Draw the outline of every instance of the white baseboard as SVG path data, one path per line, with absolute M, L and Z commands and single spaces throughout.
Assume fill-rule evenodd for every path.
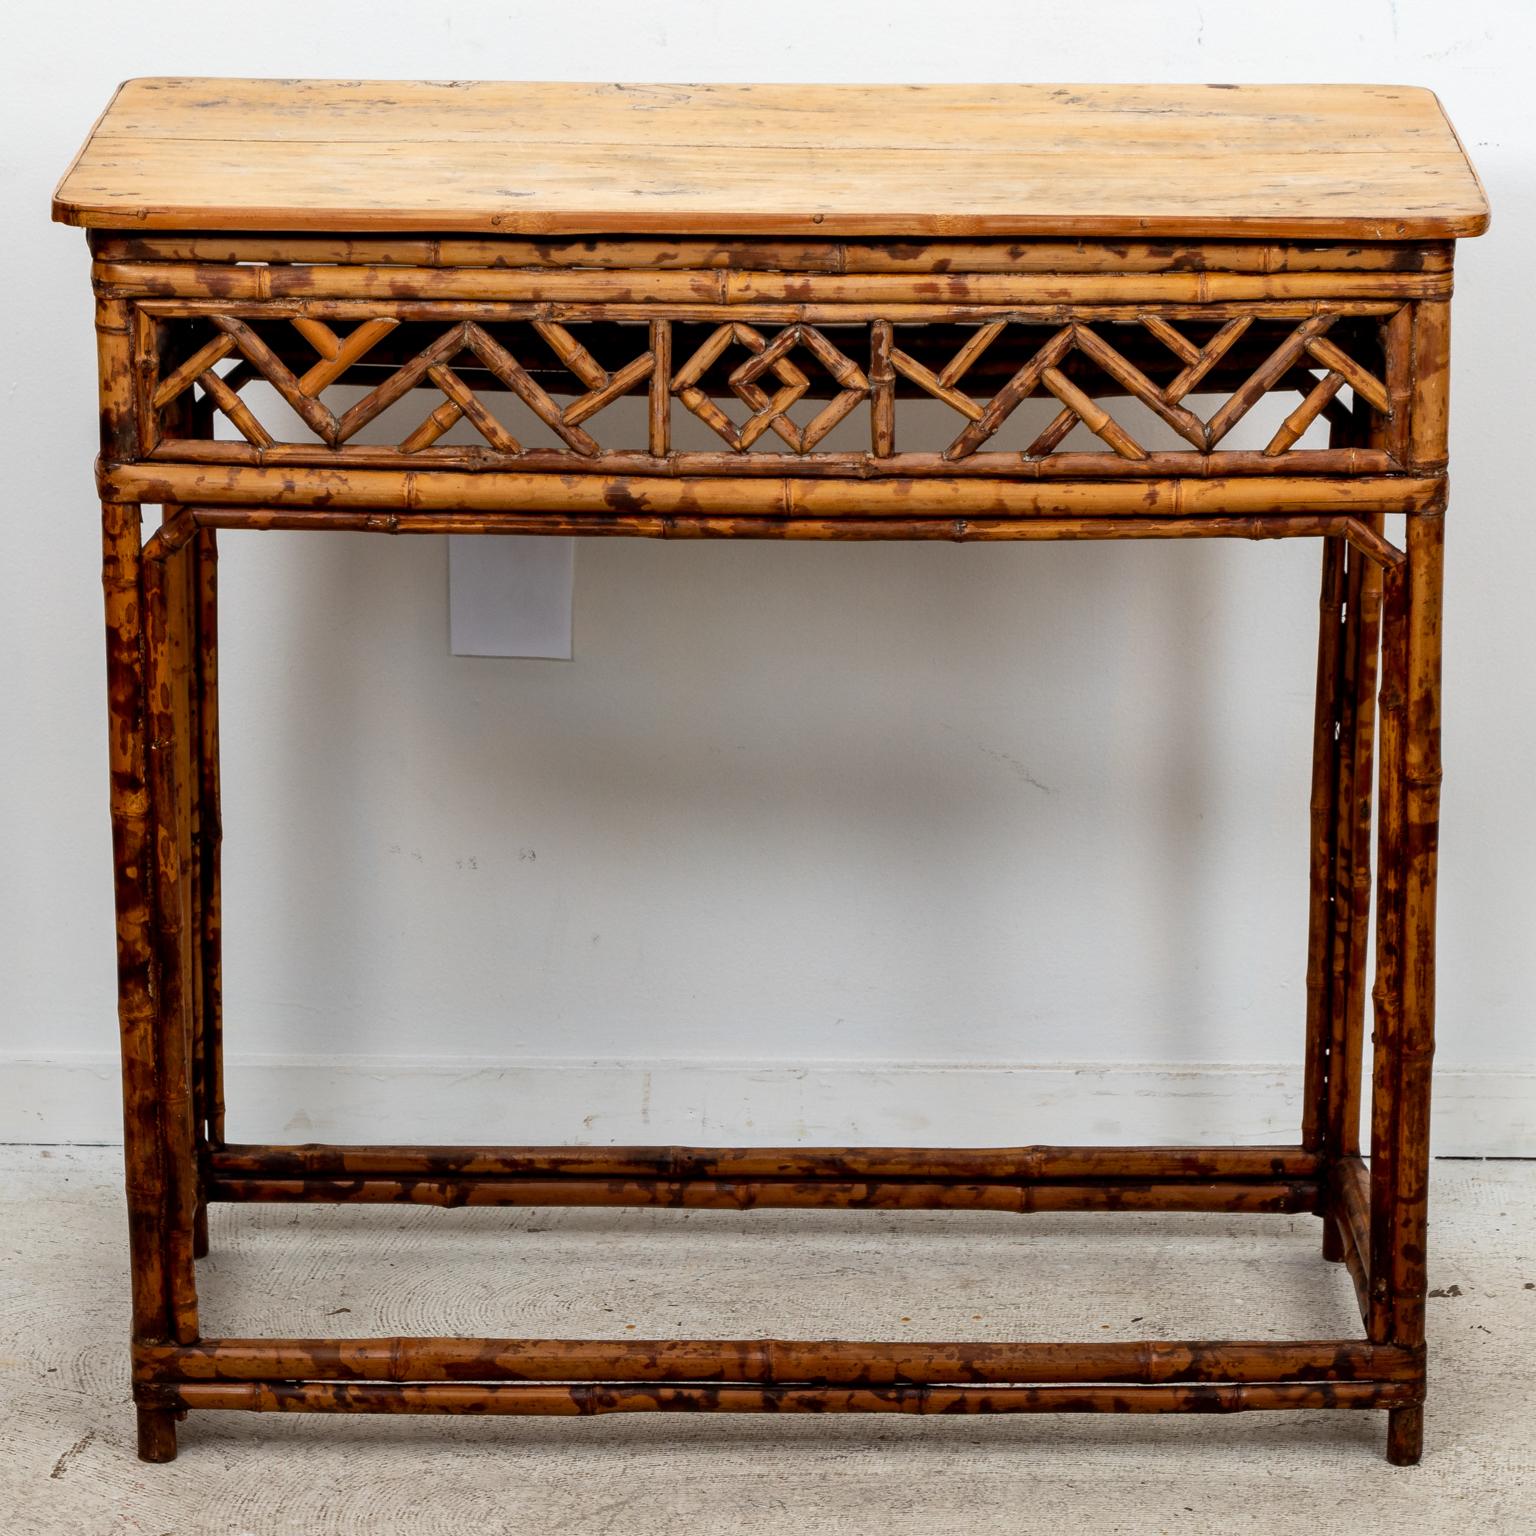
M 546 1060 L 240 1056 L 227 1062 L 230 1137 L 235 1140 L 379 1142 L 1005 1145 L 1027 1143 L 1293 1142 L 1298 1134 L 1302 1082 L 1300 1066 L 830 1062 L 801 1067 L 783 1062 Z M 116 1057 L 92 1053 L 49 1057 L 0 1054 L 0 1142 L 109 1143 L 122 1139 Z M 1446 1069 L 1436 1072 L 1434 1151 L 1439 1155 L 1536 1157 L 1536 1069 Z

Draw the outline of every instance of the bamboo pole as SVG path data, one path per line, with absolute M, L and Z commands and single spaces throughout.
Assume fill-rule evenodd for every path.
M 893 327 L 889 320 L 873 321 L 871 332 L 871 457 L 877 460 L 890 460 L 895 453 L 895 373 L 892 360 L 894 342 Z
M 107 460 L 127 460 L 138 456 L 140 446 L 137 401 L 138 378 L 134 350 L 134 318 L 129 305 L 121 301 L 98 298 L 95 308 L 95 329 L 98 370 L 98 393 L 101 454 Z
M 199 529 L 196 536 L 198 586 L 196 616 L 199 747 L 199 787 L 202 839 L 201 964 L 203 977 L 204 1049 L 199 1064 L 202 1081 L 209 1148 L 221 1147 L 225 1138 L 222 994 L 222 822 L 219 743 L 217 537 L 214 529 Z
M 160 1090 L 162 1067 L 155 998 L 153 892 L 155 853 L 148 784 L 139 506 L 119 503 L 103 505 L 103 584 L 105 598 L 109 758 L 124 1129 L 124 1155 L 132 1303 L 131 1334 L 137 1344 L 170 1338 L 169 1248 L 166 1152 Z M 174 1412 L 151 1404 L 137 1408 L 138 1451 L 142 1460 L 163 1462 L 175 1458 L 176 1441 Z M 104 401 L 104 433 L 117 424 L 110 403 Z
M 1322 313 L 1305 320 L 1248 378 L 1218 409 L 1206 425 L 1206 441 L 1208 448 L 1214 448 L 1241 419 L 1292 370 L 1301 359 L 1309 343 L 1323 334 L 1338 319 L 1335 313 Z
M 671 450 L 671 430 L 672 327 L 670 320 L 654 319 L 649 324 L 650 352 L 655 361 L 648 384 L 648 444 L 650 458 L 665 461 Z
M 165 556 L 167 581 L 172 735 L 169 743 L 175 796 L 169 820 L 176 839 L 178 972 L 181 978 L 182 1006 L 176 1043 L 181 1053 L 186 1086 L 185 1110 L 190 1151 L 173 1187 L 178 1201 L 178 1218 L 196 1257 L 202 1129 L 198 1116 L 201 1074 L 197 1067 L 202 999 L 200 849 L 198 839 L 200 788 L 200 729 L 196 712 L 198 689 L 195 682 L 198 581 L 196 566 L 196 525 L 188 526 L 173 556 Z M 183 508 L 164 507 L 163 523 L 184 526 Z M 151 722 L 156 720 L 157 701 L 151 696 Z M 190 1327 L 196 1329 L 194 1292 Z M 178 1122 L 174 1114 L 167 1123 L 174 1128 Z M 168 1071 L 175 1056 L 167 1054 Z
M 1331 537 L 1323 541 L 1310 806 L 1310 889 L 1307 976 L 1306 1050 L 1303 1102 L 1302 1144 L 1314 1152 L 1324 1147 L 1327 1118 L 1329 1055 L 1333 1033 L 1332 993 L 1328 983 L 1328 965 L 1332 930 L 1337 826 L 1336 813 L 1339 705 L 1339 667 L 1343 604 L 1343 578 L 1347 546 L 1343 538 Z
M 190 1045 L 190 978 L 186 972 L 184 834 L 178 811 L 184 802 L 177 780 L 177 746 L 186 722 L 178 717 L 178 666 L 185 620 L 187 545 L 167 559 L 152 540 L 145 550 L 143 568 L 149 784 L 154 821 L 154 890 L 156 923 L 157 1027 L 160 1071 L 157 1086 L 165 1152 L 165 1198 L 167 1209 L 167 1266 L 171 1333 L 182 1343 L 197 1337 L 197 1308 L 193 1254 L 197 1187 L 192 1119 Z
M 1380 321 L 1385 378 L 1389 403 L 1389 414 L 1382 444 L 1396 461 L 1406 465 L 1411 458 L 1410 433 L 1414 412 L 1413 357 L 1413 326 L 1414 306 L 1405 304 L 1391 316 Z
M 278 1203 L 402 1203 L 441 1206 L 632 1206 L 734 1210 L 835 1208 L 992 1210 L 1021 1214 L 1096 1210 L 1276 1213 L 1315 1210 L 1320 1186 L 1314 1181 L 1106 1181 L 1074 1183 L 1015 1183 L 854 1180 L 683 1179 L 540 1177 L 282 1177 L 232 1174 L 210 1176 L 206 1187 L 209 1200 Z
M 729 537 L 824 540 L 1058 541 L 1123 539 L 1340 537 L 1387 565 L 1401 562 L 1402 553 L 1350 517 L 1287 516 L 1236 518 L 1093 518 L 1001 520 L 933 519 L 812 520 L 767 518 L 531 516 L 443 513 L 379 513 L 277 508 L 211 507 L 196 510 L 201 527 L 262 530 L 318 530 L 402 534 L 505 534 L 706 538 Z
M 1371 1312 L 1370 1261 L 1370 1202 L 1369 1173 L 1360 1155 L 1343 1157 L 1332 1169 L 1329 1188 L 1331 1213 L 1336 1221 L 1343 1249 L 1342 1257 L 1351 1275 L 1363 1324 L 1369 1328 Z
M 1110 416 L 1108 412 L 1056 368 L 1048 367 L 1041 372 L 1040 381 L 1060 401 L 1067 411 L 1124 458 L 1144 462 L 1148 456 L 1146 450 Z
M 920 518 L 1197 517 L 1201 516 L 1341 513 L 1357 519 L 1373 513 L 1429 511 L 1441 506 L 1446 482 L 1440 477 L 1379 476 L 1321 481 L 1307 476 L 1251 479 L 1030 482 L 949 477 L 906 483 L 880 479 L 854 484 L 816 479 L 575 475 L 556 476 L 504 471 L 470 473 L 360 470 L 341 476 L 326 470 L 156 463 L 104 465 L 99 488 L 112 499 L 205 506 L 236 504 L 374 510 L 573 514 L 825 519 Z
M 874 1388 L 587 1384 L 569 1386 L 514 1383 L 473 1384 L 321 1383 L 183 1383 L 139 1388 L 141 1399 L 188 1409 L 220 1408 L 262 1412 L 442 1413 L 576 1415 L 635 1411 L 988 1413 L 1017 1412 L 1221 1413 L 1286 1409 L 1367 1409 L 1410 1404 L 1420 1389 L 1408 1383 L 1339 1381 L 1272 1384 L 1203 1384 L 1139 1386 L 917 1386 Z
M 211 297 L 136 298 L 136 309 L 161 318 L 208 318 L 224 315 L 272 320 L 306 318 L 361 321 L 380 319 L 456 322 L 533 320 L 646 322 L 658 316 L 656 303 L 545 298 L 527 301 L 482 298 L 399 297 L 384 293 L 368 298 L 293 297 L 261 301 Z M 1064 325 L 1077 320 L 1142 322 L 1154 308 L 1146 301 L 1054 302 L 997 304 L 920 301 L 901 303 L 888 300 L 867 302 L 798 300 L 750 305 L 675 301 L 665 305 L 666 317 L 678 321 L 765 325 L 869 323 L 882 318 L 897 323 L 987 324 L 1001 320 L 1040 325 Z M 1210 302 L 1157 302 L 1154 313 L 1167 320 L 1304 320 L 1321 315 L 1333 317 L 1387 317 L 1401 310 L 1402 299 L 1307 298 Z
M 1225 1342 L 952 1343 L 747 1340 L 574 1340 L 394 1337 L 369 1339 L 203 1339 L 192 1345 L 145 1345 L 135 1349 L 134 1380 L 147 1383 L 207 1381 L 560 1382 L 728 1382 L 745 1384 L 877 1386 L 962 1384 L 1227 1383 L 1298 1381 L 1415 1381 L 1420 1361 L 1410 1350 L 1352 1340 Z
M 155 839 L 149 784 L 148 700 L 144 663 L 144 613 L 140 507 L 134 502 L 102 504 L 102 575 L 105 617 L 110 803 L 115 891 L 118 1010 L 122 1071 L 125 1177 L 132 1297 L 131 1334 L 137 1344 L 172 1338 L 167 1153 L 161 1088 L 164 1068 L 158 1024 L 155 948 Z M 99 300 L 95 317 L 101 446 L 104 456 L 132 456 L 139 442 L 137 390 L 143 377 L 135 367 L 132 320 L 124 303 Z M 161 1405 L 137 1406 L 138 1455 L 146 1461 L 167 1462 L 176 1456 L 175 1412 Z
M 1354 593 L 1353 653 L 1350 659 L 1350 704 L 1345 719 L 1349 735 L 1343 746 L 1348 755 L 1347 799 L 1343 797 L 1345 781 L 1341 780 L 1340 817 L 1347 825 L 1348 864 L 1340 872 L 1340 943 L 1343 965 L 1343 982 L 1334 1070 L 1330 1073 L 1329 1140 L 1332 1161 L 1354 1157 L 1360 1150 L 1362 1048 L 1367 986 L 1365 968 L 1372 899 L 1370 847 L 1374 790 L 1373 761 L 1382 600 L 1382 566 L 1376 561 L 1362 561 Z M 1371 519 L 1372 532 L 1382 534 L 1382 519 Z
M 1383 383 L 1326 337 L 1313 337 L 1307 344 L 1306 351 L 1316 361 L 1348 383 L 1355 395 L 1382 414 L 1390 412 L 1390 403 L 1386 387 Z
M 184 632 L 178 644 L 177 709 L 182 726 L 176 749 L 177 784 L 183 798 L 177 814 L 183 834 L 182 847 L 184 972 L 189 986 L 189 1048 L 190 1108 L 193 1139 L 193 1183 L 195 1198 L 192 1238 L 193 1258 L 204 1257 L 208 1250 L 207 1204 L 202 1194 L 200 1173 L 207 1149 L 208 1085 L 204 1064 L 210 1051 L 206 989 L 208 979 L 204 951 L 204 916 L 208 903 L 204 816 L 201 657 L 199 611 L 202 602 L 199 540 L 207 535 L 193 527 L 184 558 L 185 599 L 183 603 Z
M 1395 772 L 1383 765 L 1383 872 L 1377 985 L 1378 1035 L 1386 1037 L 1375 1076 L 1380 1097 L 1373 1107 L 1373 1150 L 1383 1154 L 1372 1166 L 1373 1335 L 1422 1350 L 1424 1339 L 1431 1068 L 1434 1045 L 1435 898 L 1441 770 L 1440 743 L 1441 613 L 1445 518 L 1441 511 L 1407 519 L 1407 572 L 1392 584 L 1395 655 L 1383 689 L 1383 742 L 1391 741 Z M 1449 307 L 1439 302 L 1415 305 L 1411 327 L 1412 417 L 1407 430 L 1409 457 L 1414 464 L 1444 465 L 1447 449 L 1449 349 Z M 1388 1457 L 1395 1464 L 1412 1464 L 1422 1454 L 1422 1404 L 1411 1404 L 1389 1414 Z M 1387 879 L 1390 819 L 1392 878 Z M 1399 347 L 1403 333 L 1389 329 Z
M 1337 1224 L 1339 1258 L 1350 1277 L 1354 1291 L 1357 1307 L 1363 1316 L 1369 1312 L 1369 1271 L 1365 1250 L 1357 1243 L 1355 1230 L 1348 1223 L 1347 1214 L 1332 1205 L 1328 1211 Z
M 820 453 L 804 457 L 789 453 L 762 451 L 749 454 L 696 451 L 668 453 L 615 451 L 584 455 L 557 449 L 523 449 L 514 460 L 488 445 L 460 444 L 418 449 L 406 460 L 394 445 L 274 443 L 264 447 L 251 442 L 166 437 L 148 457 L 168 462 L 395 469 L 418 467 L 469 471 L 511 469 L 558 474 L 576 471 L 632 476 L 699 476 L 840 478 L 862 480 L 885 478 L 982 477 L 1033 480 L 1175 477 L 1200 480 L 1238 476 L 1355 478 L 1396 473 L 1402 467 L 1389 452 L 1358 448 L 1289 450 L 1282 455 L 1224 450 L 1211 456 L 1184 450 L 1148 452 L 1146 459 L 1132 463 L 1101 452 L 1066 452 L 1038 458 L 1012 451 L 983 451 L 950 461 L 940 453 L 898 453 L 882 459 L 877 452 Z
M 1446 465 L 1449 400 L 1450 305 L 1448 299 L 1413 305 L 1412 346 L 1412 381 L 1413 399 L 1409 437 L 1409 463 L 1416 468 L 1439 471 Z
M 1367 1269 L 1363 1253 L 1353 1247 L 1341 1217 L 1334 1181 L 1341 1162 L 1358 1155 L 1365 985 L 1364 964 L 1372 897 L 1369 849 L 1373 796 L 1372 762 L 1375 734 L 1375 692 L 1380 635 L 1382 576 L 1380 565 L 1349 549 L 1340 577 L 1342 618 L 1335 647 L 1331 731 L 1337 738 L 1324 753 L 1331 758 L 1331 824 L 1328 835 L 1326 925 L 1320 937 L 1325 994 L 1322 1055 L 1325 1062 L 1318 1125 L 1328 1164 L 1329 1194 L 1323 1209 L 1323 1252 L 1326 1259 L 1346 1262 L 1358 1287 Z M 1332 428 L 1331 443 L 1355 443 L 1368 434 L 1363 411 Z M 1322 872 L 1322 856 L 1314 852 L 1314 877 Z M 1381 518 L 1370 518 L 1373 534 L 1381 535 Z
M 1371 1105 L 1370 1234 L 1371 1307 L 1366 1329 L 1372 1341 L 1383 1342 L 1393 1337 L 1389 1268 L 1394 1238 L 1403 1010 L 1402 983 L 1405 870 L 1405 741 L 1406 737 L 1408 581 L 1406 568 L 1389 569 L 1385 578 L 1379 717 L 1379 796 L 1376 976 L 1374 985 L 1373 1080 Z
M 160 321 L 142 311 L 136 310 L 132 313 L 130 335 L 135 379 L 134 384 L 136 401 L 147 402 L 155 400 L 158 388 Z M 159 420 L 154 410 L 138 408 L 135 412 L 137 431 L 137 452 L 139 456 L 149 455 L 156 446 L 159 433 Z
M 1122 385 L 1129 394 L 1140 401 L 1202 453 L 1208 447 L 1204 424 L 1175 398 L 1171 398 L 1088 326 L 1076 326 L 1074 330 L 1077 346 L 1097 363 L 1107 375 Z
M 103 509 L 103 580 L 106 608 L 111 805 L 117 916 L 116 929 L 124 1098 L 125 1156 L 133 1285 L 133 1332 L 136 1339 L 166 1338 L 168 1310 L 162 1200 L 164 1164 L 158 1095 L 159 1057 L 155 1026 L 152 897 L 153 839 L 147 781 L 140 575 L 140 510 L 132 504 L 107 504 Z
M 1443 514 L 1409 519 L 1407 658 L 1404 758 L 1404 799 L 1401 987 L 1401 1034 L 1397 1054 L 1399 1077 L 1393 1160 L 1392 1223 L 1388 1273 L 1393 1341 L 1418 1349 L 1424 1344 L 1431 1070 L 1434 1047 L 1434 964 L 1438 818 L 1441 781 L 1440 734 L 1441 603 L 1444 540 Z M 1416 1461 L 1422 1447 L 1422 1413 L 1394 1417 L 1389 1427 L 1389 1457 L 1398 1463 Z
M 1052 273 L 786 273 L 729 269 L 664 271 L 553 269 L 541 270 L 202 264 L 98 261 L 92 271 L 98 292 L 110 298 L 188 297 L 252 303 L 289 298 L 316 299 L 423 298 L 479 301 L 644 304 L 711 303 L 728 307 L 814 301 L 829 305 L 926 303 L 999 305 L 1150 302 L 1200 304 L 1262 300 L 1444 299 L 1451 289 L 1448 274 L 1385 271 L 1247 274 L 1217 272 L 1056 274 Z
M 891 371 L 891 397 L 894 402 L 894 375 L 898 374 L 916 385 L 921 392 L 944 403 L 971 421 L 978 421 L 984 414 L 984 407 L 959 388 L 954 380 L 948 380 L 902 350 L 888 347 L 887 358 Z M 1001 326 L 1006 322 L 994 322 L 991 326 L 979 328 L 972 334 L 972 344 L 978 337 Z M 876 331 L 875 344 L 877 348 L 881 342 L 880 333 Z M 882 324 L 889 330 L 889 321 Z M 958 369 L 954 378 L 960 377 Z M 883 322 L 875 322 L 877 328 Z
M 1328 373 L 1308 390 L 1300 403 L 1285 419 L 1263 451 L 1267 457 L 1278 458 L 1287 454 L 1319 415 L 1325 415 L 1346 381 L 1340 373 Z
M 1380 626 L 1381 566 L 1355 557 L 1352 564 L 1349 598 L 1350 617 L 1345 627 L 1344 697 L 1340 720 L 1337 815 L 1339 834 L 1337 867 L 1334 878 L 1334 927 L 1332 951 L 1333 1034 L 1331 1039 L 1326 1138 L 1331 1162 L 1358 1154 L 1365 989 L 1364 964 L 1372 894 L 1369 850 L 1374 786 L 1372 772 L 1375 726 L 1375 690 Z
M 233 340 L 238 349 L 273 387 L 316 436 L 333 446 L 337 440 L 337 422 L 328 409 L 317 399 L 306 393 L 300 382 L 259 334 L 244 321 L 231 316 L 213 316 L 213 323 Z
M 207 1143 L 210 1085 L 203 1065 L 210 1050 L 209 992 L 210 978 L 204 959 L 204 928 L 211 905 L 216 907 L 216 892 L 210 889 L 210 873 L 216 874 L 216 854 L 210 871 L 208 840 L 213 819 L 205 802 L 203 779 L 204 696 L 200 636 L 203 578 L 200 544 L 215 535 L 199 533 L 189 508 L 171 506 L 162 508 L 162 523 L 153 541 L 157 559 L 185 550 L 187 595 L 180 607 L 185 632 L 176 635 L 174 717 L 182 723 L 177 733 L 175 774 L 181 802 L 175 807 L 183 885 L 181 901 L 188 920 L 183 924 L 182 974 L 189 978 L 191 1106 L 195 1200 L 191 1248 L 195 1259 L 208 1251 L 207 1206 L 202 1192 L 200 1172 Z M 190 392 L 168 403 L 161 413 L 162 424 L 180 433 L 206 429 Z M 142 376 L 140 400 L 150 398 L 154 370 Z
M 1007 330 L 1007 322 L 999 320 L 974 329 L 959 350 L 942 369 L 937 381 L 942 388 L 952 389 L 957 386 L 991 346 Z
M 90 249 L 105 262 L 276 263 L 451 267 L 640 269 L 671 270 L 719 268 L 830 272 L 1035 272 L 1062 273 L 1201 270 L 1260 273 L 1291 271 L 1446 271 L 1452 262 L 1450 242 L 1379 242 L 1325 245 L 1254 241 L 1169 242 L 1050 239 L 975 241 L 951 239 L 887 242 L 776 240 L 541 240 L 521 238 L 412 238 L 393 235 L 169 234 L 148 236 L 103 229 L 90 232 Z
M 967 458 L 995 433 L 1019 404 L 1036 390 L 1046 372 L 1062 361 L 1072 346 L 1073 330 L 1070 324 L 1065 325 L 1042 345 L 995 394 L 983 410 L 944 451 L 946 461 Z
M 427 376 L 444 394 L 455 413 L 452 419 L 443 416 L 444 431 L 458 419 L 468 419 L 471 424 L 486 440 L 490 450 L 504 456 L 518 454 L 523 450 L 520 443 L 455 371 L 443 363 L 429 367 Z M 417 444 L 420 438 L 422 447 L 427 446 L 419 427 L 410 441 L 413 456 L 419 451 Z M 434 428 L 430 435 L 434 439 L 438 434 Z M 443 408 L 433 413 L 435 419 Z M 407 445 L 402 444 L 402 453 Z
M 235 350 L 235 340 L 228 332 L 221 332 L 194 352 L 161 379 L 150 398 L 155 409 L 160 410 L 179 396 Z M 295 324 L 312 324 L 316 322 L 295 321 Z
M 564 414 L 552 399 L 501 344 L 478 324 L 466 320 L 453 351 L 468 347 L 502 384 L 516 395 L 574 451 L 586 457 L 595 456 L 599 444 L 578 426 L 567 424 Z
M 233 1144 L 211 1150 L 209 1170 L 219 1176 L 341 1177 L 363 1175 L 452 1177 L 566 1175 L 584 1178 L 918 1180 L 942 1182 L 1079 1180 L 1086 1179 L 1293 1180 L 1314 1178 L 1325 1166 L 1321 1155 L 1297 1146 L 1167 1147 L 1090 1147 L 1027 1146 L 1000 1148 L 591 1146 L 502 1147 Z

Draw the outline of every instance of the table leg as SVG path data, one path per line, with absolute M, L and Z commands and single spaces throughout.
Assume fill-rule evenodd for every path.
M 162 1119 L 163 1073 L 156 1002 L 153 897 L 154 838 L 150 812 L 140 518 L 137 504 L 108 503 L 103 506 L 103 580 L 105 596 L 111 821 L 115 877 L 118 996 L 124 1103 L 124 1153 L 132 1296 L 132 1336 L 135 1342 L 164 1342 L 170 1340 L 170 1251 L 167 1158 Z M 138 1407 L 138 1450 L 144 1460 L 165 1461 L 175 1456 L 175 1414 L 167 1408 Z
M 110 786 L 123 1099 L 125 1184 L 129 1231 L 132 1308 L 131 1333 L 135 1343 L 172 1342 L 182 1335 L 173 1325 L 176 1256 L 170 1190 L 172 1155 L 166 1132 L 169 1081 L 157 936 L 158 840 L 152 787 L 148 615 L 140 504 L 113 500 L 102 504 Z M 132 458 L 139 449 L 140 419 L 131 312 L 125 300 L 99 297 L 95 314 L 102 454 L 108 461 Z M 138 1452 L 145 1461 L 169 1461 L 176 1453 L 175 1410 L 155 1401 L 138 1402 Z
M 1426 1255 L 1431 1069 L 1434 1045 L 1435 906 L 1441 763 L 1440 734 L 1441 622 L 1444 544 L 1444 507 L 1406 518 L 1407 570 L 1393 584 L 1394 636 L 1391 677 L 1383 680 L 1382 715 L 1384 751 L 1389 720 L 1395 733 L 1391 769 L 1384 759 L 1377 1015 L 1379 1104 L 1373 1105 L 1370 1335 L 1423 1353 L 1425 1342 Z M 1440 300 L 1418 303 L 1392 343 L 1406 406 L 1397 447 L 1405 462 L 1419 472 L 1441 472 L 1446 464 L 1449 393 L 1449 302 Z M 1388 1457 L 1395 1465 L 1413 1464 L 1422 1453 L 1423 1417 L 1421 1405 L 1405 1405 L 1390 1411 Z
M 1431 1076 L 1434 1041 L 1435 908 L 1441 763 L 1440 736 L 1441 610 L 1445 514 L 1433 513 L 1409 518 L 1405 682 L 1401 796 L 1403 872 L 1400 905 L 1400 959 L 1392 976 L 1398 1010 L 1397 1075 L 1384 1235 L 1385 1325 L 1392 1341 L 1420 1351 L 1425 1343 L 1426 1254 Z M 1422 1448 L 1422 1407 L 1414 1406 L 1392 1410 L 1388 1454 L 1395 1465 L 1417 1462 Z
M 1344 1246 L 1331 1177 L 1341 1159 L 1358 1152 L 1359 1087 L 1363 1009 L 1363 955 L 1370 900 L 1368 842 L 1371 814 L 1370 764 L 1374 738 L 1374 687 L 1380 581 L 1378 568 L 1341 539 L 1324 540 L 1313 748 L 1310 923 L 1309 927 L 1307 1043 L 1303 1145 L 1323 1154 L 1320 1208 L 1325 1258 L 1342 1261 Z
M 1311 793 L 1310 898 L 1307 979 L 1306 1051 L 1302 1143 L 1308 1151 L 1324 1152 L 1327 1121 L 1329 1054 L 1333 1030 L 1333 998 L 1329 980 L 1333 928 L 1332 903 L 1336 868 L 1339 686 L 1346 544 L 1342 538 L 1323 539 Z M 1329 1245 L 1325 1220 L 1325 1253 Z
M 199 947 L 196 942 L 192 840 L 194 806 L 193 695 L 191 643 L 195 572 L 194 545 L 189 541 L 166 544 L 164 532 L 145 546 L 142 566 L 148 749 L 148 780 L 154 830 L 154 892 L 161 1119 L 166 1150 L 165 1192 L 168 1206 L 170 1329 L 184 1343 L 197 1337 L 197 1303 L 193 1263 L 198 1195 L 197 1136 L 194 1111 L 194 1049 Z
M 194 537 L 192 551 L 194 598 L 188 609 L 191 618 L 192 682 L 196 766 L 194 829 L 197 1012 L 194 1034 L 194 1094 L 200 1154 L 223 1145 L 225 1134 L 222 1035 L 221 884 L 221 826 L 217 653 L 217 548 L 215 531 L 201 528 Z M 207 1200 L 200 1183 L 194 1231 L 194 1254 L 200 1258 L 208 1252 Z
M 1375 739 L 1375 693 L 1380 637 L 1382 574 L 1379 565 L 1340 539 L 1324 541 L 1312 779 L 1312 894 L 1308 965 L 1307 1055 L 1303 1143 L 1324 1154 L 1322 1205 L 1324 1258 L 1338 1262 L 1346 1255 L 1340 1220 L 1339 1167 L 1345 1159 L 1358 1156 L 1365 1001 L 1365 959 L 1371 904 L 1370 836 L 1373 804 L 1372 764 Z M 1370 430 L 1353 416 L 1333 425 L 1329 446 L 1339 448 L 1365 444 Z M 1363 519 L 1380 534 L 1381 517 Z
M 1373 774 L 1382 584 L 1382 568 L 1352 548 L 1347 552 L 1346 603 L 1341 657 L 1337 795 L 1335 799 L 1336 833 L 1329 988 L 1331 999 L 1324 1141 L 1327 1158 L 1328 1217 L 1325 1224 L 1325 1257 L 1343 1258 L 1342 1236 L 1337 1223 L 1339 1169 L 1344 1160 L 1359 1156 L 1363 1033 L 1366 995 L 1365 962 L 1372 897 L 1370 846 L 1374 793 Z

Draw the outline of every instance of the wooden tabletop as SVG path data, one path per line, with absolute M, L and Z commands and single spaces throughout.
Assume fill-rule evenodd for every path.
M 535 84 L 142 78 L 122 86 L 56 191 L 54 218 L 75 225 L 136 229 L 572 234 L 640 233 L 910 237 L 1034 235 L 1411 239 L 1478 235 L 1489 221 L 1484 192 L 1435 96 L 1424 89 L 1382 86 L 849 86 Z

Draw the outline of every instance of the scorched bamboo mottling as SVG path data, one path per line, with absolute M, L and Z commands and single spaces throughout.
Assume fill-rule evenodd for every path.
M 653 86 L 142 79 L 123 86 L 58 189 L 55 217 L 91 229 L 99 381 L 101 510 L 134 1386 L 143 1459 L 174 1457 L 177 1417 L 193 1410 L 586 1415 L 611 1412 L 1223 1412 L 1325 1408 L 1386 1410 L 1390 1460 L 1416 1461 L 1423 1438 L 1426 1217 L 1440 750 L 1441 597 L 1448 457 L 1449 310 L 1456 239 L 1486 227 L 1485 196 L 1434 96 L 1388 86 Z M 224 1107 L 218 571 L 221 531 L 968 542 L 1310 538 L 1322 547 L 1305 962 L 1305 1092 L 1295 1144 L 1241 1147 L 441 1147 L 230 1144 Z M 777 1340 L 243 1339 L 200 1335 L 194 1260 L 207 1252 L 210 1200 L 902 1210 L 1312 1212 L 1355 1287 L 1364 1336 L 1310 1341 L 978 1343 Z M 1369 1166 L 1361 1146 L 1363 1027 L 1372 902 L 1376 921 Z M 146 544 L 143 507 L 163 513 Z

